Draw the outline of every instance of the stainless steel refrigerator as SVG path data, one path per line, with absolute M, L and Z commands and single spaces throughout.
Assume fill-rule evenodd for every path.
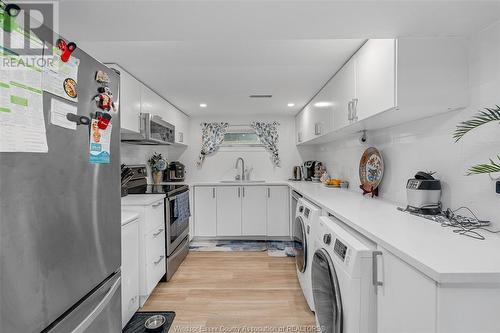
M 120 153 L 119 148 L 120 136 L 119 115 L 113 115 L 110 153 L 111 159 L 109 164 L 89 164 L 89 125 L 79 125 L 74 131 L 51 125 L 49 113 L 52 99 L 60 98 L 43 91 L 43 105 L 48 148 L 48 153 L 0 153 L 0 332 L 12 333 L 51 332 L 95 332 L 104 333 L 121 331 L 121 290 L 120 267 L 121 263 L 120 224 Z M 109 86 L 116 101 L 119 93 L 119 75 L 78 48 L 72 54 L 81 60 L 78 73 L 78 116 L 88 116 L 98 110 L 93 99 L 100 85 L 94 80 L 97 69 L 106 72 L 111 80 Z M 52 39 L 50 28 L 37 34 L 43 39 Z

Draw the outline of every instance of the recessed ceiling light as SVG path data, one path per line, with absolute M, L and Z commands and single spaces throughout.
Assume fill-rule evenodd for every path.
M 293 107 L 296 105 L 293 103 L 288 103 L 287 106 L 289 107 Z
M 199 106 L 202 108 L 206 108 L 207 106 L 207 104 L 205 103 L 201 103 Z
M 313 105 L 316 107 L 327 107 L 332 105 L 332 103 L 330 102 L 317 102 Z

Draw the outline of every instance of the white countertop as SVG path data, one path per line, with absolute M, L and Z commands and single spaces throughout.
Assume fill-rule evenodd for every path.
M 166 195 L 164 194 L 130 194 L 126 196 L 121 198 L 121 205 L 124 206 L 134 206 L 139 205 L 144 206 L 149 205 L 153 203 L 166 197 Z
M 498 235 L 482 232 L 487 240 L 479 240 L 453 233 L 452 228 L 444 227 L 437 223 L 399 211 L 396 205 L 377 198 L 363 197 L 360 193 L 344 189 L 326 188 L 321 184 L 306 182 L 288 182 L 290 187 L 318 205 L 324 208 L 333 215 L 379 245 L 385 248 L 432 279 L 439 283 L 500 283 L 500 239 Z
M 140 216 L 137 213 L 125 210 L 122 210 L 121 213 L 121 224 L 122 226 L 127 224 L 132 221 L 138 218 Z
M 453 228 L 446 228 L 437 223 L 397 210 L 397 205 L 378 198 L 364 197 L 358 192 L 350 190 L 324 187 L 321 183 L 284 181 L 267 181 L 263 183 L 223 183 L 219 181 L 209 182 L 187 182 L 175 184 L 186 184 L 192 186 L 235 186 L 239 185 L 252 186 L 286 185 L 298 192 L 311 201 L 320 206 L 351 227 L 439 283 L 443 284 L 454 283 L 500 283 L 500 236 L 482 231 L 487 240 L 479 240 L 453 233 Z M 129 195 L 122 199 L 122 205 L 139 205 L 138 200 L 151 203 L 160 195 Z

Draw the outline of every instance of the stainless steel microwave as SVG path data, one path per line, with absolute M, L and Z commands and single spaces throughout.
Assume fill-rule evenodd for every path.
M 175 126 L 165 121 L 161 117 L 147 113 L 142 113 L 140 116 L 140 133 L 122 133 L 121 137 L 121 141 L 137 144 L 148 145 L 169 145 L 175 143 Z

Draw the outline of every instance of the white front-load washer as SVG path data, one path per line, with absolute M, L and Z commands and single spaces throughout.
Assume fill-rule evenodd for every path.
M 374 246 L 356 235 L 347 228 L 340 226 L 333 217 L 319 217 L 319 221 L 316 231 L 316 247 L 311 266 L 311 274 L 316 321 L 323 333 L 375 333 L 377 329 L 376 320 L 376 292 L 375 287 L 372 283 L 372 261 Z
M 300 198 L 297 203 L 295 219 L 293 229 L 293 241 L 298 279 L 302 290 L 311 311 L 314 311 L 314 304 L 312 292 L 311 275 L 311 265 L 314 252 L 314 231 L 318 222 L 318 219 L 321 213 L 321 209 L 304 198 Z

